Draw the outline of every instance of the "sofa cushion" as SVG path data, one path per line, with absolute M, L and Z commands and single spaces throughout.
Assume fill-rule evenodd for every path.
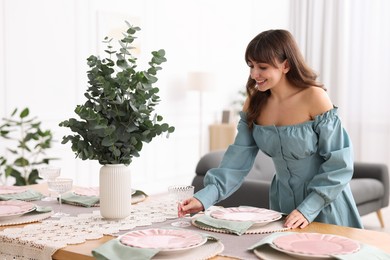
M 271 182 L 272 179 L 275 174 L 275 169 L 274 164 L 271 158 L 265 155 L 263 152 L 259 151 L 256 158 L 254 162 L 254 164 L 247 177 L 248 180 L 255 180 L 266 181 Z
M 383 184 L 379 181 L 375 179 L 367 178 L 355 178 L 357 179 L 352 179 L 350 182 L 351 190 L 356 203 L 358 205 L 371 201 L 376 200 L 383 198 L 384 194 L 385 193 Z

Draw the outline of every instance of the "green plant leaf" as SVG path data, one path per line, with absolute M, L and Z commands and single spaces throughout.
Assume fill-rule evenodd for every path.
M 20 118 L 24 118 L 28 116 L 29 114 L 29 110 L 30 109 L 26 108 L 20 113 Z

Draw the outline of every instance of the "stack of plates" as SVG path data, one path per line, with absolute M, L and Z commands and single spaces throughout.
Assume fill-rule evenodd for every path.
M 233 221 L 249 221 L 254 222 L 254 226 L 258 227 L 266 225 L 270 223 L 278 220 L 282 218 L 282 214 L 278 212 L 271 210 L 263 208 L 249 207 L 232 207 L 230 208 L 225 208 L 214 210 L 209 213 L 210 216 L 216 219 L 226 220 Z

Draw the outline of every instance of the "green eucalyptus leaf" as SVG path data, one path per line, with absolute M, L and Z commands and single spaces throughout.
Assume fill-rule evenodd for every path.
M 24 118 L 28 116 L 29 114 L 29 110 L 30 109 L 26 108 L 20 113 L 20 118 Z
M 15 108 L 11 114 L 11 118 L 12 117 L 16 114 L 17 110 L 17 108 Z

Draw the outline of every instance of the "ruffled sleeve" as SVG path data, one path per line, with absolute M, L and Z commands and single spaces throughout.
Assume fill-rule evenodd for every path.
M 214 169 L 210 169 L 205 176 L 204 181 L 204 188 L 196 193 L 194 197 L 201 201 L 205 209 L 226 198 L 238 189 L 253 166 L 254 160 L 258 152 L 258 148 L 253 138 L 252 133 L 248 126 L 245 112 L 240 112 L 240 120 L 237 127 L 238 132 L 235 139 L 234 143 L 230 145 L 224 155 L 219 167 Z
M 314 121 L 314 130 L 318 136 L 318 153 L 325 160 L 320 166 L 318 172 L 310 182 L 307 187 L 308 196 L 304 200 L 297 208 L 311 223 L 321 211 L 321 210 L 335 200 L 351 179 L 353 174 L 353 150 L 351 141 L 347 133 L 343 127 L 337 113 L 337 108 L 336 108 L 316 117 Z

